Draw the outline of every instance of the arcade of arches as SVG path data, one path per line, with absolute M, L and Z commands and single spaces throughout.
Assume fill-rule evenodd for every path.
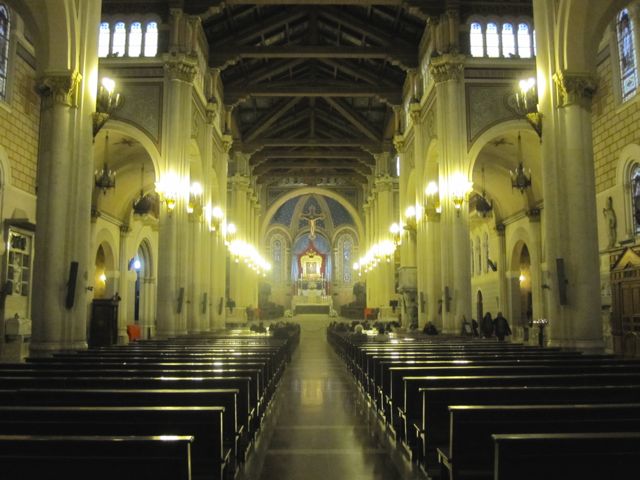
M 281 2 L 273 1 L 1 0 L 0 9 L 0 191 L 3 321 L 31 321 L 31 355 L 87 347 L 97 304 L 118 305 L 113 341 L 126 344 L 132 331 L 143 338 L 212 331 L 256 317 L 278 318 L 309 313 L 362 318 L 364 308 L 376 309 L 380 318 L 422 328 L 429 321 L 445 333 L 459 333 L 463 320 L 503 311 L 518 341 L 535 342 L 528 334 L 531 320 L 549 319 L 546 344 L 633 355 L 640 351 L 640 306 L 636 302 L 640 264 L 640 96 L 638 92 L 640 2 L 625 0 L 488 0 L 483 2 L 418 0 Z M 113 78 L 122 100 L 110 116 L 96 113 L 100 78 Z M 5 360 L 25 355 L 2 333 L 0 351 Z M 535 78 L 535 89 L 515 97 L 520 78 Z

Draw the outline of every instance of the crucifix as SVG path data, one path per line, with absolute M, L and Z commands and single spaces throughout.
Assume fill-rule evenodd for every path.
M 324 219 L 324 214 L 317 214 L 316 216 L 315 209 L 315 205 L 310 205 L 307 213 L 301 216 L 301 218 L 307 220 L 310 228 L 309 239 L 313 240 L 315 237 L 316 222 L 319 220 Z

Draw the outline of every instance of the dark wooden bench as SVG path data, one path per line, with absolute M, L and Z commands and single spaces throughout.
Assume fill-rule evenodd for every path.
M 417 454 L 415 439 L 407 435 L 411 425 L 419 423 L 422 415 L 422 396 L 419 389 L 426 388 L 453 387 L 477 387 L 486 386 L 505 387 L 512 386 L 527 387 L 532 386 L 613 385 L 640 384 L 640 373 L 577 373 L 575 374 L 517 375 L 491 376 L 454 376 L 404 377 L 404 405 L 400 407 L 394 406 L 394 425 L 396 425 L 396 432 L 412 457 Z
M 575 404 L 579 403 L 604 404 L 613 402 L 628 403 L 637 402 L 640 397 L 640 384 L 634 385 L 572 386 L 568 385 L 546 386 L 529 386 L 525 388 L 517 386 L 451 387 L 420 389 L 423 404 L 420 421 L 412 425 L 412 435 L 417 443 L 416 459 L 425 469 L 434 470 L 437 466 L 436 448 L 446 444 L 449 438 L 450 423 L 448 412 L 449 405 L 493 405 L 497 404 L 510 405 L 537 404 Z
M 231 460 L 231 450 L 225 451 L 223 444 L 223 407 L 74 407 L 0 406 L 0 434 L 41 435 L 77 435 L 140 436 L 188 435 L 195 437 L 191 447 L 192 468 L 193 476 L 212 479 L 222 479 L 225 469 Z
M 494 480 L 537 480 L 541 479 L 552 480 L 578 479 L 582 480 L 627 479 L 637 478 L 638 467 L 640 460 L 640 432 L 612 432 L 610 433 L 502 434 L 492 435 L 495 446 Z
M 249 394 L 251 377 L 215 377 L 191 379 L 187 378 L 159 377 L 155 378 L 143 377 L 123 377 L 117 378 L 83 377 L 78 376 L 66 377 L 49 376 L 13 377 L 0 377 L 0 385 L 4 389 L 27 389 L 31 388 L 52 389 L 114 389 L 141 390 L 154 389 L 167 390 L 230 389 L 238 390 L 237 403 L 239 428 L 243 427 L 248 433 L 250 441 L 255 434 L 255 402 L 252 402 Z
M 41 480 L 45 478 L 57 478 L 69 480 L 137 480 L 148 478 L 167 480 L 191 480 L 191 467 L 190 448 L 193 441 L 193 436 L 87 436 L 35 435 L 0 435 L 0 470 L 3 480 Z
M 449 406 L 450 428 L 448 446 L 438 447 L 438 459 L 442 469 L 442 479 L 457 480 L 477 478 L 484 476 L 489 478 L 493 472 L 493 460 L 494 450 L 491 434 L 518 433 L 567 433 L 625 431 L 640 431 L 640 403 L 632 404 L 591 404 L 557 405 L 513 405 Z
M 75 389 L 65 388 L 55 389 L 33 388 L 27 388 L 16 390 L 10 390 L 0 389 L 0 405 L 13 406 L 130 406 L 200 406 L 204 407 L 213 406 L 224 407 L 223 424 L 223 437 L 225 446 L 232 449 L 234 461 L 236 465 L 244 462 L 249 440 L 244 426 L 238 424 L 237 389 L 185 389 L 181 390 L 159 389 Z

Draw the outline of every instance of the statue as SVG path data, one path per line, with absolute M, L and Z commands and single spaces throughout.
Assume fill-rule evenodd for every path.
M 313 240 L 315 237 L 316 222 L 319 220 L 324 219 L 324 214 L 320 214 L 316 215 L 315 210 L 315 206 L 310 204 L 308 213 L 301 215 L 301 218 L 307 220 L 310 228 L 309 239 Z
M 613 248 L 616 243 L 616 234 L 617 220 L 615 211 L 613 208 L 613 203 L 612 198 L 610 195 L 607 199 L 607 203 L 605 208 L 603 210 L 603 214 L 607 222 L 608 232 L 608 248 Z

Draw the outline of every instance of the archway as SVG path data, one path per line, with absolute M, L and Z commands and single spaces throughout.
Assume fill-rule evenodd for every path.
M 512 299 L 513 303 L 512 308 L 512 325 L 518 329 L 522 329 L 524 340 L 528 341 L 528 331 L 530 322 L 532 319 L 533 306 L 531 272 L 531 258 L 529 250 L 525 242 L 520 242 L 516 247 L 513 267 L 513 271 L 518 273 L 516 288 Z
M 149 242 L 145 239 L 139 245 L 136 251 L 136 255 L 129 261 L 129 270 L 135 272 L 135 279 L 133 289 L 133 294 L 130 307 L 133 309 L 133 322 L 140 327 L 143 338 L 149 338 L 153 336 L 156 328 L 154 311 L 155 291 L 155 281 L 153 277 L 153 267 L 151 249 Z

